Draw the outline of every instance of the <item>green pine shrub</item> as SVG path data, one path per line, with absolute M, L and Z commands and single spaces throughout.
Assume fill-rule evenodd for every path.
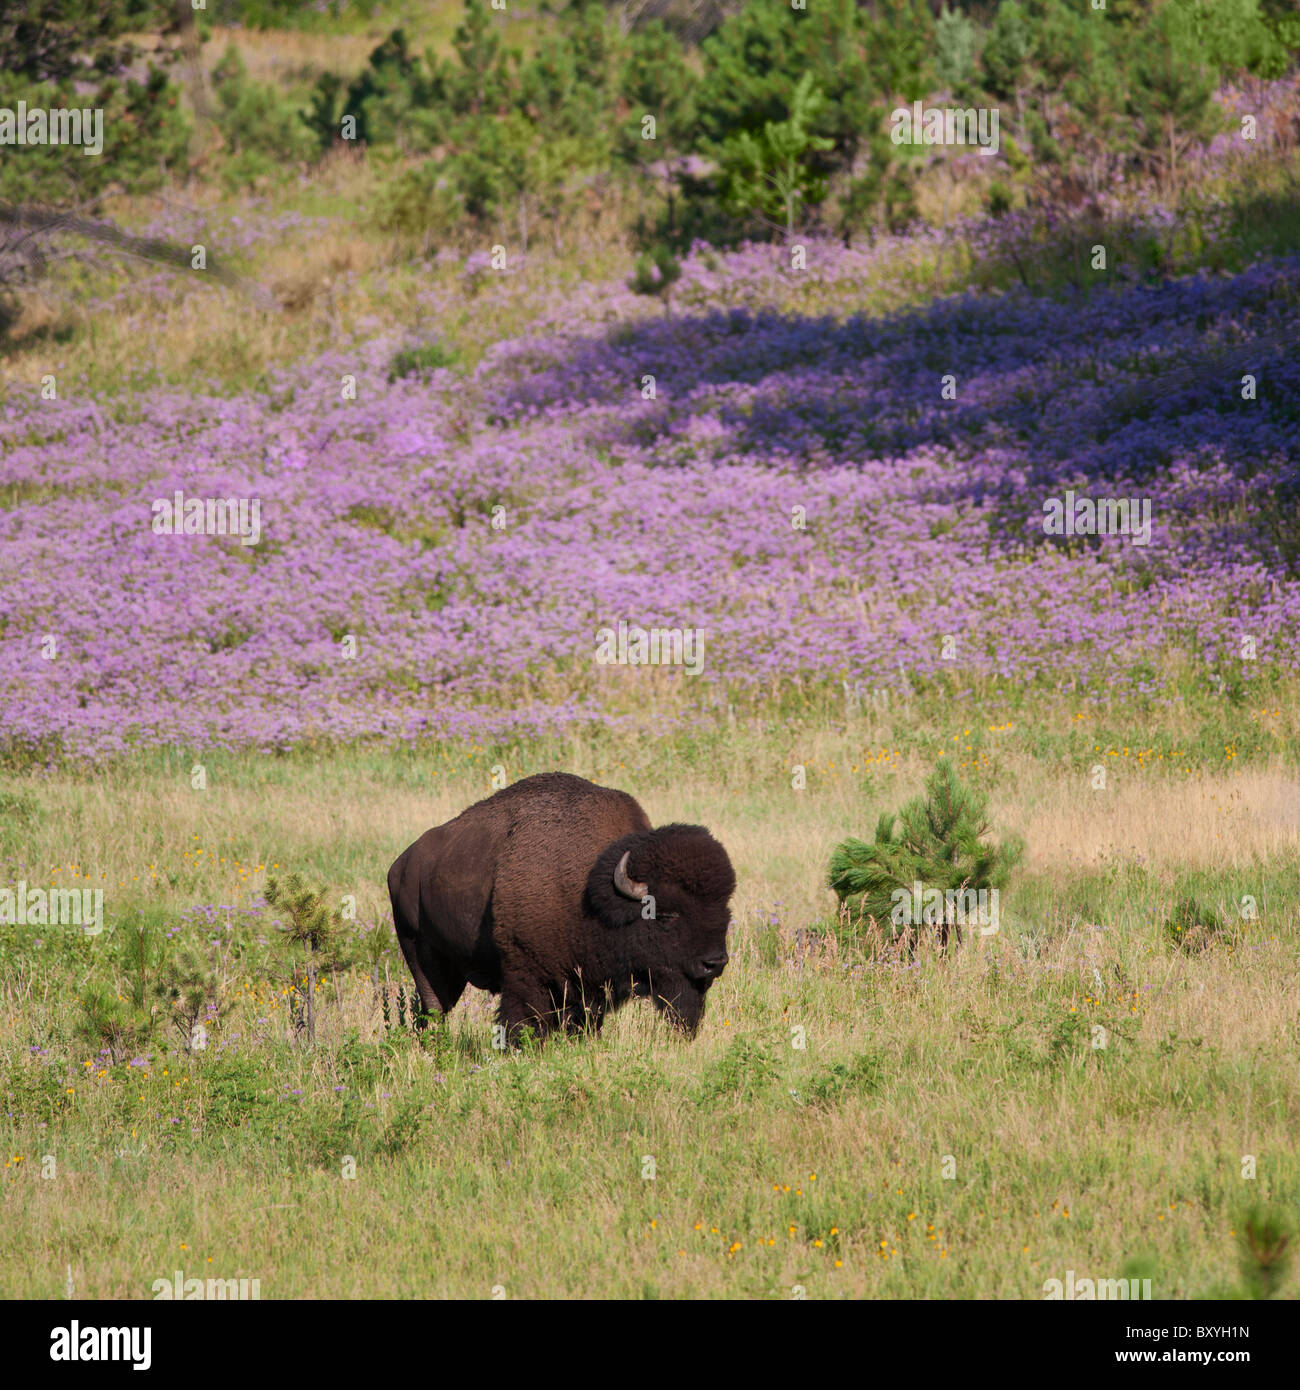
M 963 784 L 945 756 L 926 780 L 924 794 L 908 802 L 898 814 L 881 813 L 872 842 L 850 837 L 839 844 L 831 855 L 827 880 L 839 899 L 841 919 L 855 936 L 869 920 L 889 939 L 896 940 L 917 924 L 907 921 L 914 885 L 946 894 L 1003 889 L 1023 853 L 1023 842 L 1016 836 L 995 843 L 987 841 L 986 797 Z M 937 922 L 941 944 L 947 944 L 949 922 Z M 902 913 L 902 894 L 906 894 L 908 914 Z
M 296 1039 L 305 1035 L 309 1043 L 314 1043 L 316 1035 L 316 996 L 318 983 L 323 977 L 337 975 L 357 963 L 356 945 L 344 927 L 341 909 L 326 906 L 327 889 L 311 887 L 298 873 L 291 873 L 286 879 L 268 878 L 265 897 L 269 906 L 285 914 L 274 939 L 275 950 L 287 972 L 292 1025 Z

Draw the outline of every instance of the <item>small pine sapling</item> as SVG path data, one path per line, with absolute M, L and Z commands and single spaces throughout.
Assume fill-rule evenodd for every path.
M 889 922 L 892 937 L 898 938 L 905 927 L 918 925 L 900 910 L 903 894 L 910 905 L 915 884 L 944 894 L 945 909 L 940 927 L 940 945 L 946 947 L 953 916 L 951 895 L 1003 888 L 1023 853 L 1023 843 L 1015 836 L 998 843 L 987 842 L 986 797 L 963 784 L 945 757 L 926 780 L 924 795 L 909 801 L 898 815 L 882 813 L 872 843 L 851 837 L 837 845 L 830 859 L 828 883 L 838 896 L 841 908 L 857 926 L 869 918 L 879 925 Z
M 313 889 L 296 872 L 283 880 L 269 879 L 266 890 L 267 903 L 287 915 L 276 938 L 278 950 L 289 969 L 292 1017 L 295 1036 L 306 1033 L 309 1042 L 315 1042 L 316 1015 L 315 998 L 318 979 L 325 974 L 335 975 L 355 964 L 355 951 L 344 926 L 341 909 L 326 907 L 326 889 Z

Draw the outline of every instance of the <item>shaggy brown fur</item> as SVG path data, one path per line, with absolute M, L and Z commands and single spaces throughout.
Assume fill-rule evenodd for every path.
M 705 995 L 728 961 L 725 941 L 735 877 L 725 849 L 703 827 L 675 824 L 653 829 L 640 805 L 628 795 L 562 772 L 531 776 L 470 807 L 452 821 L 428 831 L 396 860 L 387 876 L 398 940 L 426 1010 L 450 1011 L 468 983 L 501 995 L 498 1016 L 513 1043 L 524 1026 L 544 1035 L 554 1027 L 599 1029 L 606 1012 L 634 995 L 646 997 L 692 1035 L 703 1016 Z M 629 886 L 644 885 L 648 901 L 616 887 L 616 870 L 626 851 Z

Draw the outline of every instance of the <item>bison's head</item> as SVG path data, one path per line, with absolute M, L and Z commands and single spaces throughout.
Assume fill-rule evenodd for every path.
M 588 900 L 606 931 L 608 976 L 615 988 L 630 979 L 634 993 L 648 997 L 688 1033 L 694 1033 L 703 1017 L 705 994 L 727 964 L 726 936 L 730 915 L 728 902 L 735 888 L 735 875 L 725 849 L 704 827 L 674 824 L 620 838 L 601 853 L 588 880 Z

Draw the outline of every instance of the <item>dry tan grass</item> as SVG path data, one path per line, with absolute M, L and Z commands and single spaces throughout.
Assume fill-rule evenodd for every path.
M 328 34 L 297 30 L 262 30 L 214 26 L 210 40 L 202 48 L 202 66 L 208 75 L 219 64 L 230 45 L 239 51 L 251 79 L 285 89 L 330 70 L 350 80 L 366 66 L 370 54 L 381 40 L 385 31 L 380 27 L 369 33 Z
M 378 916 L 387 909 L 383 878 L 390 860 L 425 828 L 445 821 L 491 790 L 484 774 L 469 780 L 462 770 L 435 759 L 421 764 L 430 778 L 419 791 L 359 772 L 341 796 L 304 772 L 290 795 L 250 786 L 246 769 L 228 782 L 215 775 L 208 792 L 194 793 L 182 775 L 29 785 L 50 807 L 49 828 L 32 844 L 33 862 L 76 863 L 97 877 L 113 866 L 160 863 L 175 870 L 180 852 L 196 843 L 219 858 L 227 841 L 241 844 L 241 861 L 335 860 L 342 845 L 365 871 L 351 890 Z M 1242 769 L 1183 780 L 1135 771 L 1103 792 L 1090 791 L 1086 776 L 1059 777 L 1026 761 L 998 789 L 990 808 L 995 834 L 1020 833 L 1028 842 L 1027 873 L 1052 876 L 1139 860 L 1152 876 L 1194 869 L 1247 872 L 1257 864 L 1300 857 L 1300 787 L 1284 769 Z M 848 832 L 870 836 L 877 815 L 917 792 L 927 769 L 915 758 L 886 763 L 881 789 L 869 799 L 847 761 L 812 764 L 809 788 L 795 792 L 784 769 L 770 768 L 766 774 L 676 775 L 670 784 L 641 784 L 626 769 L 593 767 L 580 756 L 572 769 L 636 793 L 655 823 L 684 820 L 706 824 L 725 842 L 737 868 L 736 917 L 742 920 L 782 904 L 782 918 L 799 924 L 828 913 L 835 901 L 823 881 L 828 849 Z M 192 871 L 195 891 L 213 893 L 230 881 L 213 871 L 210 860 Z
M 365 68 L 371 53 L 395 27 L 404 30 L 409 51 L 421 56 L 428 48 L 442 58 L 452 54 L 452 37 L 466 12 L 461 0 L 409 0 L 395 16 L 391 6 L 370 21 L 361 33 L 330 34 L 296 30 L 262 30 L 213 26 L 211 41 L 204 45 L 202 61 L 207 72 L 217 65 L 230 43 L 239 49 L 251 78 L 284 88 L 329 70 L 351 79 Z M 506 44 L 531 53 L 541 31 L 532 9 L 512 5 L 506 10 L 491 13 Z
M 1235 868 L 1300 850 L 1300 783 L 1287 772 L 1250 770 L 1171 783 L 1136 776 L 1110 778 L 1107 790 L 1092 792 L 1087 780 L 1038 782 L 1037 796 L 1020 787 L 1014 816 L 1031 836 L 1033 864 L 1046 870 L 1092 865 L 1109 854 L 1139 852 L 1155 868 L 1177 865 L 1196 868 Z
M 416 295 L 430 286 L 429 269 L 413 262 L 409 249 L 365 217 L 292 230 L 261 241 L 250 256 L 224 260 L 276 307 L 266 309 L 253 296 L 205 282 L 199 272 L 166 272 L 161 288 L 143 283 L 140 265 L 105 257 L 73 282 L 59 272 L 19 296 L 21 319 L 12 333 L 4 380 L 36 387 L 50 367 L 50 335 L 71 333 L 56 351 L 64 382 L 90 381 L 97 388 L 139 375 L 176 383 L 212 379 L 245 386 L 262 369 L 330 350 L 346 325 L 369 322 L 417 326 L 425 315 Z M 533 239 L 529 271 L 484 295 L 475 295 L 452 270 L 442 275 L 458 349 L 470 364 L 488 344 L 524 332 L 537 307 L 536 287 L 552 274 L 607 278 L 627 259 L 618 225 L 622 212 L 615 198 L 577 208 L 557 251 L 546 237 Z M 374 208 L 383 174 L 352 151 L 340 148 L 305 175 L 289 201 L 314 216 L 362 206 Z M 184 193 L 108 199 L 105 217 L 131 230 L 142 226 L 169 204 L 217 218 L 207 250 L 220 259 L 227 244 L 219 212 L 234 210 L 208 185 Z M 102 313 L 96 298 L 115 293 L 113 313 Z M 248 218 L 274 215 L 274 209 L 243 209 Z

